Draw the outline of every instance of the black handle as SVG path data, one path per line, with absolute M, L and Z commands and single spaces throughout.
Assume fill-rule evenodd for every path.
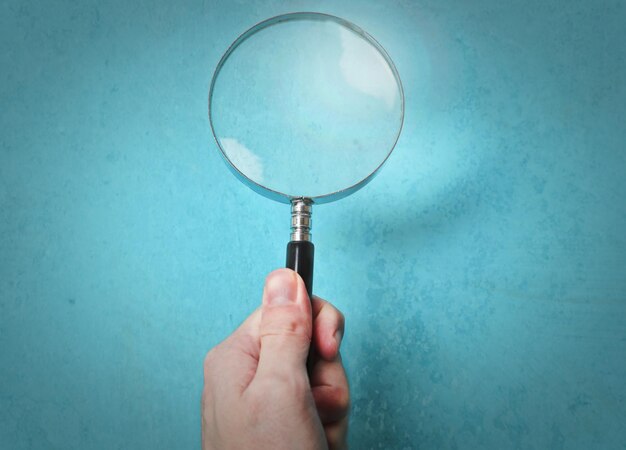
M 292 269 L 300 275 L 304 282 L 310 299 L 312 296 L 313 276 L 314 258 L 314 246 L 312 242 L 306 241 L 292 241 L 287 244 L 286 267 Z
M 298 273 L 303 280 L 305 284 L 310 301 L 312 298 L 313 273 L 314 261 L 314 246 L 312 242 L 308 241 L 290 241 L 287 246 L 286 263 L 286 267 L 291 269 Z M 315 352 L 313 346 L 311 346 L 307 360 L 307 371 L 311 373 L 316 360 Z

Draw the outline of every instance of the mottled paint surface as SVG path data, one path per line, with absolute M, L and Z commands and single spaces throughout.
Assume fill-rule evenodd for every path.
M 283 263 L 289 218 L 288 207 L 260 197 L 237 182 L 221 161 L 209 132 L 206 100 L 210 75 L 225 47 L 250 24 L 282 12 L 313 9 L 342 16 L 364 27 L 388 49 L 403 77 L 407 100 L 406 127 L 393 156 L 375 181 L 351 198 L 314 209 L 314 237 L 317 248 L 315 292 L 337 303 L 348 319 L 343 351 L 353 393 L 350 441 L 353 449 L 626 449 L 626 5 L 619 1 L 484 1 L 201 2 L 55 1 L 34 3 L 12 0 L 0 3 L 0 447 L 4 449 L 199 448 L 202 357 L 259 303 L 264 275 Z

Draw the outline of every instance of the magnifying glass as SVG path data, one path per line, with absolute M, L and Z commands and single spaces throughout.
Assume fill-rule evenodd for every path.
M 388 54 L 378 42 L 361 28 L 341 18 L 321 13 L 301 12 L 277 16 L 259 23 L 241 34 L 227 50 L 217 65 L 209 90 L 209 117 L 212 131 L 222 156 L 233 173 L 244 183 L 255 191 L 271 199 L 291 204 L 291 238 L 287 248 L 287 266 L 302 276 L 311 297 L 313 280 L 314 246 L 311 240 L 311 206 L 337 200 L 353 193 L 371 181 L 391 153 L 401 132 L 404 114 L 404 93 L 398 73 Z

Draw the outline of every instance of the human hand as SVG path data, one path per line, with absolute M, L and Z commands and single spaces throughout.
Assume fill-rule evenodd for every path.
M 268 275 L 264 289 L 262 306 L 250 315 L 239 328 L 207 354 L 204 364 L 204 388 L 202 396 L 202 450 L 255 449 L 302 449 L 311 450 L 326 449 L 337 450 L 346 448 L 349 402 L 349 388 L 339 352 L 344 326 L 344 316 L 329 303 L 314 296 L 310 303 L 303 280 L 294 272 L 288 269 L 279 269 Z M 309 378 L 306 362 L 312 335 L 316 355 Z

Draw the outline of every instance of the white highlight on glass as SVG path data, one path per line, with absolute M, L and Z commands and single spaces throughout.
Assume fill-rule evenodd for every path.
M 342 28 L 340 34 L 342 45 L 342 53 L 340 61 L 340 67 L 346 82 L 356 89 L 370 96 L 383 100 L 388 108 L 392 109 L 397 99 L 397 88 L 395 79 L 389 66 L 378 50 L 369 43 L 352 32 Z
M 220 138 L 220 144 L 231 163 L 249 178 L 258 183 L 262 183 L 264 181 L 263 176 L 263 163 L 260 157 L 255 154 L 236 139 L 232 138 Z

